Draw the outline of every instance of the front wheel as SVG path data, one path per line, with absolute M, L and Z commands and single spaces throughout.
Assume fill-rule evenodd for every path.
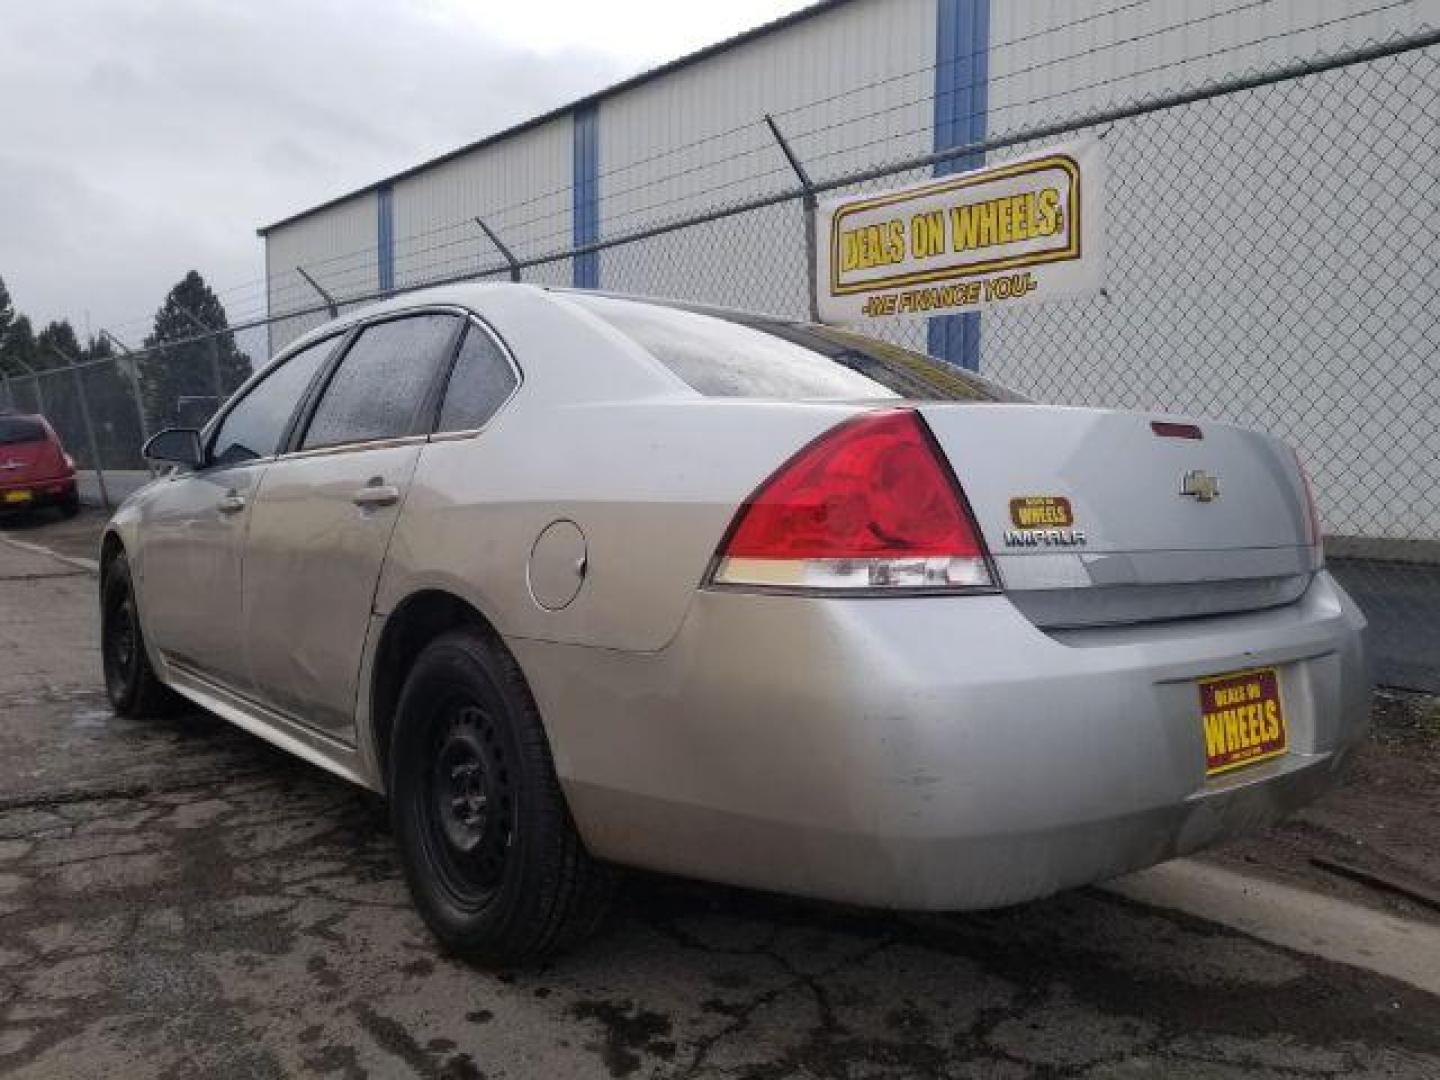
M 517 665 L 498 640 L 472 629 L 445 633 L 422 651 L 407 677 L 398 706 L 389 774 L 392 823 L 409 887 L 422 917 L 445 947 L 490 965 L 523 962 L 555 953 L 588 936 L 602 921 L 614 892 L 615 871 L 591 859 L 578 836 L 561 793 L 538 712 Z
M 153 715 L 168 710 L 175 700 L 171 692 L 159 680 L 150 664 L 139 619 L 130 569 L 124 555 L 117 555 L 104 569 L 101 590 L 101 646 L 104 680 L 108 697 L 116 712 L 125 716 Z

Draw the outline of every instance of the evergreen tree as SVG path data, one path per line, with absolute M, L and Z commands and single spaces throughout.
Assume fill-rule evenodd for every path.
M 34 365 L 38 368 L 48 368 L 65 367 L 82 360 L 83 349 L 75 332 L 69 321 L 64 319 L 48 323 L 35 338 L 35 350 L 38 363 Z
M 147 414 L 157 427 L 183 424 L 192 426 L 204 420 L 252 371 L 249 357 L 236 346 L 233 335 L 228 333 L 228 320 L 224 307 L 199 273 L 192 270 L 170 290 L 155 317 L 154 328 L 144 343 L 148 351 L 140 363 Z
M 15 313 L 12 301 L 4 280 L 0 277 L 0 352 L 3 352 L 4 344 L 15 318 Z
M 10 374 L 24 373 L 29 368 L 39 368 L 36 354 L 37 350 L 35 336 L 29 318 L 22 314 L 15 316 L 5 335 L 4 352 Z

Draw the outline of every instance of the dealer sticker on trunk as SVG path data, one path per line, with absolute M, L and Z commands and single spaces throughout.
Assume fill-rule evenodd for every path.
M 1207 775 L 1215 775 L 1278 756 L 1286 752 L 1288 735 L 1279 693 L 1277 673 L 1274 668 L 1263 668 L 1201 680 L 1198 685 L 1207 757 Z
M 1005 531 L 1004 540 L 1007 547 L 1067 547 L 1082 546 L 1087 542 L 1083 530 L 1073 528 L 1075 520 L 1072 505 L 1067 497 L 1053 495 L 1030 495 L 1009 499 L 1009 519 L 1014 527 Z

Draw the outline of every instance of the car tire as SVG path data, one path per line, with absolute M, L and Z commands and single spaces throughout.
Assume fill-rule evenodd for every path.
M 518 666 L 497 637 L 468 628 L 443 634 L 422 651 L 408 674 L 399 700 L 390 757 L 389 790 L 392 826 L 411 893 L 422 918 L 447 950 L 498 967 L 535 960 L 575 945 L 598 929 L 611 906 L 618 872 L 590 858 L 576 830 L 559 785 L 540 716 Z
M 150 663 L 138 614 L 131 575 L 126 557 L 122 554 L 115 557 L 104 569 L 101 588 L 101 654 L 106 692 L 112 706 L 119 715 L 134 717 L 159 715 L 169 712 L 177 701 L 176 695 L 160 682 Z

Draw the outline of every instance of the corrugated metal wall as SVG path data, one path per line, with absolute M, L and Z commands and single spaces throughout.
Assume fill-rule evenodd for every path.
M 320 302 L 319 296 L 294 271 L 301 266 L 326 289 L 339 296 L 373 290 L 378 286 L 377 237 L 377 209 L 375 193 L 367 193 L 293 222 L 266 235 L 267 298 L 271 314 L 308 307 Z M 271 351 L 327 320 L 325 314 L 288 320 L 271 328 Z
M 762 119 L 771 113 L 815 178 L 842 174 L 865 166 L 928 151 L 932 137 L 931 99 L 936 30 L 935 0 L 871 1 L 836 8 L 606 99 L 600 109 L 600 224 L 602 236 L 612 236 L 724 204 L 793 187 L 796 179 Z M 716 257 L 738 248 L 721 242 L 725 224 L 651 240 L 643 262 L 624 249 L 602 252 L 600 283 L 605 288 L 707 300 L 797 315 L 804 314 L 805 253 L 799 208 L 793 205 L 769 211 L 775 242 L 748 259 Z
M 1141 0 L 992 0 L 989 105 L 989 134 L 993 136 L 1084 113 L 1109 104 L 1141 98 L 1302 59 L 1330 55 L 1364 43 L 1382 40 L 1399 29 L 1440 23 L 1440 0 Z
M 1109 163 L 1106 298 L 984 314 L 981 332 L 981 371 L 1048 401 L 1198 412 L 1269 430 L 1290 441 L 1312 465 L 1326 521 L 1371 536 L 1408 536 L 1433 527 L 1412 502 L 1375 496 L 1368 478 L 1408 471 L 1417 487 L 1440 452 L 1440 428 L 1405 416 L 1406 402 L 1360 410 L 1378 387 L 1407 385 L 1414 350 L 1397 349 L 1392 297 L 1406 295 L 1405 277 L 1434 259 L 1395 215 L 1409 212 L 1388 192 L 1421 190 L 1435 181 L 1433 121 L 1396 124 L 1398 87 L 1335 94 L 1344 108 L 1326 108 L 1326 89 L 1366 75 L 1355 72 L 1214 100 L 1116 125 L 1106 146 Z M 1351 19 L 1377 6 L 1365 0 L 1244 4 L 1239 0 L 1126 3 L 1123 15 L 1109 14 L 1122 0 L 1038 0 L 993 7 L 989 128 L 991 137 L 1062 117 L 1382 39 L 1399 25 L 1414 31 L 1440 4 L 1429 0 Z M 1415 239 L 1408 249 L 1365 242 L 1368 235 Z M 1356 207 L 1365 207 L 1369 227 L 1350 225 Z M 1302 280 L 1295 280 L 1297 251 L 1305 253 Z
M 437 277 L 463 273 L 466 269 L 495 266 L 501 258 L 473 220 L 479 214 L 519 258 L 570 247 L 571 231 L 572 133 L 570 117 L 562 117 L 395 182 L 396 280 L 399 287 Z

